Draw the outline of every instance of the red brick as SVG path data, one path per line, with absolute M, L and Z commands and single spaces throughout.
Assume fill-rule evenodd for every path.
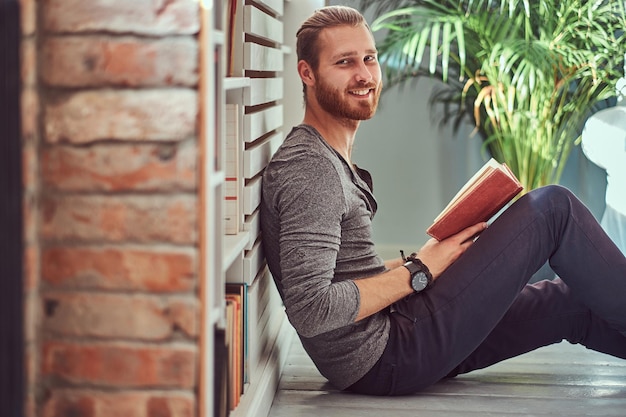
M 64 337 L 88 337 L 130 339 L 151 340 L 155 341 L 169 339 L 185 320 L 185 313 L 191 316 L 189 327 L 195 327 L 195 322 L 191 322 L 195 312 L 193 308 L 194 296 L 176 300 L 148 295 L 111 294 L 76 292 L 70 293 L 48 293 L 43 296 L 44 314 L 43 329 L 48 333 Z M 172 311 L 178 314 L 173 318 Z
M 168 308 L 168 315 L 174 326 L 182 331 L 187 337 L 195 337 L 199 336 L 199 315 L 200 311 L 198 299 L 195 297 L 187 297 L 183 299 L 171 299 Z
M 106 392 L 82 389 L 54 389 L 43 407 L 42 417 L 59 417 L 78 416 L 82 417 L 86 415 L 94 417 L 195 417 L 195 397 L 190 393 L 178 392 L 174 393 L 137 391 L 127 392 Z M 93 414 L 80 414 L 85 412 Z M 86 406 L 89 404 L 93 405 L 93 407 Z
M 155 292 L 180 292 L 195 289 L 196 280 L 196 253 L 195 249 L 173 248 L 161 250 L 150 248 L 134 248 L 126 246 L 122 247 L 48 247 L 42 251 L 42 279 L 46 284 L 59 288 L 80 288 L 130 290 L 139 290 Z
M 25 380 L 24 382 L 24 386 L 27 392 L 35 387 L 37 383 L 38 375 L 38 368 L 37 364 L 38 358 L 38 347 L 37 343 L 28 343 L 28 342 L 24 344 L 24 360 L 25 364 L 24 373 Z
M 19 0 L 20 8 L 20 13 L 22 34 L 27 36 L 35 34 L 36 26 L 36 20 L 37 0 Z
M 58 242 L 67 240 L 89 242 L 165 242 L 181 244 L 195 244 L 197 239 L 197 201 L 195 195 L 110 196 L 93 195 L 69 195 L 67 196 L 47 196 L 42 203 L 42 213 L 41 235 L 45 240 Z
M 151 40 L 129 37 L 65 37 L 51 37 L 44 41 L 41 57 L 42 61 L 42 79 L 50 85 L 68 87 L 81 87 L 115 85 L 120 86 L 164 86 L 171 85 L 196 86 L 198 79 L 198 45 L 195 39 L 191 37 Z
M 39 104 L 39 97 L 34 87 L 27 87 L 23 89 L 21 96 L 21 120 L 22 136 L 24 143 L 33 142 L 37 136 L 38 124 L 40 115 Z
M 53 189 L 71 191 L 129 191 L 133 190 L 156 191 L 195 190 L 197 186 L 197 149 L 195 141 L 185 141 L 172 144 L 148 144 L 142 145 L 110 144 L 76 148 L 68 146 L 47 147 L 42 151 L 41 168 L 43 185 Z
M 38 332 L 40 328 L 41 318 L 40 301 L 39 294 L 34 291 L 26 293 L 23 299 L 24 305 L 23 304 L 24 318 L 24 343 L 33 343 L 37 341 Z
M 46 104 L 45 117 L 45 135 L 48 142 L 61 142 L 84 143 L 100 140 L 144 140 L 171 141 L 187 139 L 195 135 L 197 111 L 197 94 L 195 90 L 181 89 L 158 89 L 154 90 L 93 90 L 74 93 L 60 94 Z
M 38 244 L 34 243 L 26 243 L 24 246 L 24 263 L 23 267 L 24 287 L 25 292 L 33 291 L 38 289 L 40 268 L 40 253 Z
M 36 196 L 35 198 L 36 191 L 27 189 L 24 190 L 22 207 L 23 211 L 23 234 L 24 242 L 29 245 L 35 245 L 38 239 L 38 215 L 36 203 Z
M 25 402 L 24 417 L 39 417 L 38 411 L 37 400 L 35 391 L 31 390 L 26 393 L 25 397 Z
M 196 383 L 196 372 L 198 368 L 196 347 L 182 344 L 154 345 L 111 343 L 86 343 L 55 341 L 44 341 L 42 351 L 42 376 L 57 378 L 71 384 L 90 384 L 96 386 L 118 387 L 193 388 Z
M 24 143 L 22 150 L 22 181 L 24 189 L 34 190 L 37 184 L 37 180 L 38 174 L 37 170 L 38 158 L 36 146 L 32 142 Z
M 37 58 L 36 41 L 33 37 L 23 39 L 21 45 L 21 77 L 22 85 L 31 87 L 36 84 L 37 76 Z
M 45 415 L 55 416 L 60 417 L 64 416 L 81 417 L 96 417 L 96 403 L 94 397 L 89 395 L 83 395 L 73 397 L 65 396 L 54 398 L 51 402 L 50 408 L 45 411 Z
M 193 34 L 199 31 L 199 2 L 195 0 L 93 0 L 89 1 L 77 0 L 47 0 L 43 2 L 43 23 L 46 30 L 54 32 L 87 32 L 102 31 L 118 33 L 131 33 L 155 35 L 172 34 Z

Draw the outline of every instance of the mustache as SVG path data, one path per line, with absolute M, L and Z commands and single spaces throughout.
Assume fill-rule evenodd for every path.
M 363 89 L 377 89 L 381 87 L 382 87 L 382 83 L 381 83 L 367 82 L 369 83 L 356 85 L 348 88 L 349 91 Z

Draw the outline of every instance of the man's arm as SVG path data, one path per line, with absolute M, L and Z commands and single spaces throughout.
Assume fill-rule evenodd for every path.
M 410 282 L 410 274 L 407 268 L 402 267 L 403 263 L 402 258 L 397 258 L 384 263 L 391 270 L 369 278 L 354 280 L 360 295 L 360 307 L 355 322 L 365 318 L 379 311 L 413 292 Z M 464 230 L 442 241 L 431 239 L 417 252 L 418 256 L 429 269 L 434 281 L 475 242 L 473 238 L 487 227 L 487 223 L 480 223 Z
M 407 268 L 399 266 L 384 273 L 370 278 L 360 279 L 354 281 L 359 291 L 360 297 L 360 308 L 355 321 L 358 321 L 371 315 L 379 311 L 413 292 L 410 282 L 410 274 Z
M 403 265 L 404 261 L 403 262 L 402 258 L 399 257 L 391 260 L 387 260 L 384 262 L 387 269 L 392 269 L 397 268 Z

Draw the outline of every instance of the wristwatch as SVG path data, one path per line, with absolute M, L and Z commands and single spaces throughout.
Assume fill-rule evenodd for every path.
M 416 293 L 424 290 L 432 286 L 433 280 L 431 273 L 425 265 L 416 257 L 417 253 L 412 253 L 409 257 L 403 258 L 406 262 L 403 266 L 410 272 L 410 282 L 411 286 Z

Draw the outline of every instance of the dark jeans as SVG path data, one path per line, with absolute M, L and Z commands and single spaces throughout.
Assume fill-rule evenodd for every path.
M 347 390 L 376 395 L 401 395 L 417 392 L 444 378 L 482 368 L 537 348 L 564 340 L 626 359 L 626 258 L 607 236 L 587 208 L 567 190 L 559 186 L 549 186 L 528 193 L 505 211 L 457 261 L 446 270 L 433 287 L 422 293 L 411 295 L 393 305 L 389 310 L 391 325 L 390 338 L 384 353 L 373 369 Z M 547 261 L 560 278 L 527 285 L 528 280 Z

